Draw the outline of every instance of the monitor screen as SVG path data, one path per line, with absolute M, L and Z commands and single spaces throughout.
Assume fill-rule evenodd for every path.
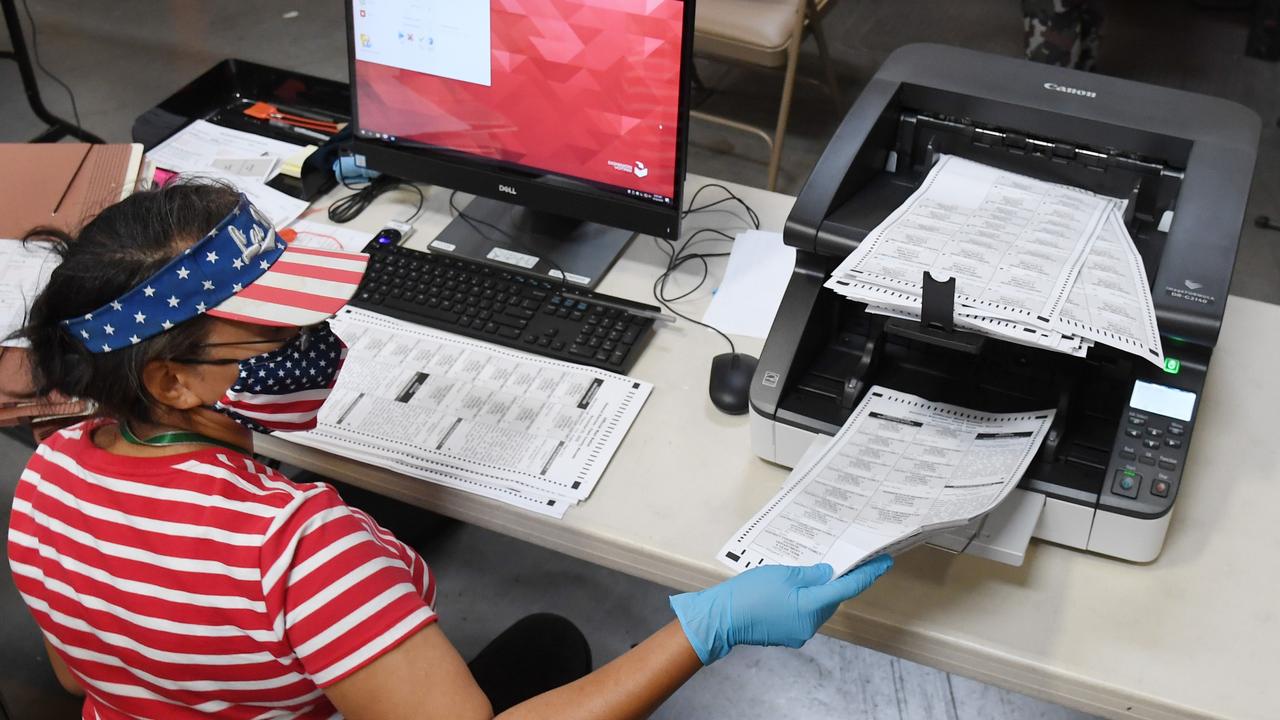
M 406 147 L 421 146 L 510 169 L 559 176 L 645 203 L 670 206 L 678 200 L 681 68 L 685 8 L 682 0 L 352 0 L 353 74 L 358 136 Z

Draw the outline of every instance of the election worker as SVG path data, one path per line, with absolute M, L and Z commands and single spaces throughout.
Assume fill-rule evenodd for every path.
M 44 635 L 56 675 L 67 690 L 84 695 L 83 718 L 346 718 L 361 720 L 529 718 L 629 718 L 647 715 L 696 671 L 742 644 L 800 646 L 848 599 L 868 587 L 891 563 L 882 557 L 834 581 L 829 566 L 756 568 L 702 592 L 673 596 L 674 619 L 642 643 L 593 673 L 586 641 L 568 621 L 547 614 L 524 619 L 467 664 L 436 621 L 436 582 L 422 558 L 323 483 L 295 483 L 253 458 L 253 432 L 310 430 L 345 361 L 345 347 L 326 322 L 354 294 L 366 265 L 365 255 L 287 246 L 246 198 L 221 185 L 178 184 L 129 197 L 99 214 L 73 238 L 49 232 L 62 257 L 24 328 L 38 390 L 96 401 L 104 414 L 55 433 L 40 445 L 21 477 L 13 504 L 7 547 L 15 583 Z

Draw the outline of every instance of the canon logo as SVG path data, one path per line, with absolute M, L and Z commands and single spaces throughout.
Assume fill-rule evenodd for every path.
M 1047 82 L 1042 85 L 1046 89 L 1058 92 L 1092 98 L 1098 97 L 1096 92 L 1060 85 L 1051 82 Z
M 501 185 L 497 186 L 499 191 L 504 193 L 509 194 L 514 196 L 518 194 L 515 188 L 511 186 L 507 185 Z

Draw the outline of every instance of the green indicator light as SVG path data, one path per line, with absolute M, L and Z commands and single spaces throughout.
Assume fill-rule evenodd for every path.
M 1127 470 L 1127 469 L 1123 471 L 1126 476 L 1131 477 L 1132 477 L 1136 476 L 1136 472 L 1132 470 Z
M 1166 357 L 1165 359 L 1163 368 L 1166 373 L 1173 374 L 1178 374 L 1181 367 L 1181 362 L 1178 358 Z

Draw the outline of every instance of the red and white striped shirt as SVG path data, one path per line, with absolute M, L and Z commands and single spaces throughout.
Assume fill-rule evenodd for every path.
M 91 433 L 106 421 L 96 419 L 57 432 L 39 447 L 21 477 L 14 500 L 7 549 L 16 586 L 48 639 L 86 690 L 84 719 L 220 717 L 240 719 L 329 718 L 338 715 L 321 690 L 366 665 L 434 620 L 435 581 L 420 557 L 361 511 L 347 506 L 329 485 L 295 483 L 242 455 L 214 447 L 158 458 L 119 457 L 94 446 Z

